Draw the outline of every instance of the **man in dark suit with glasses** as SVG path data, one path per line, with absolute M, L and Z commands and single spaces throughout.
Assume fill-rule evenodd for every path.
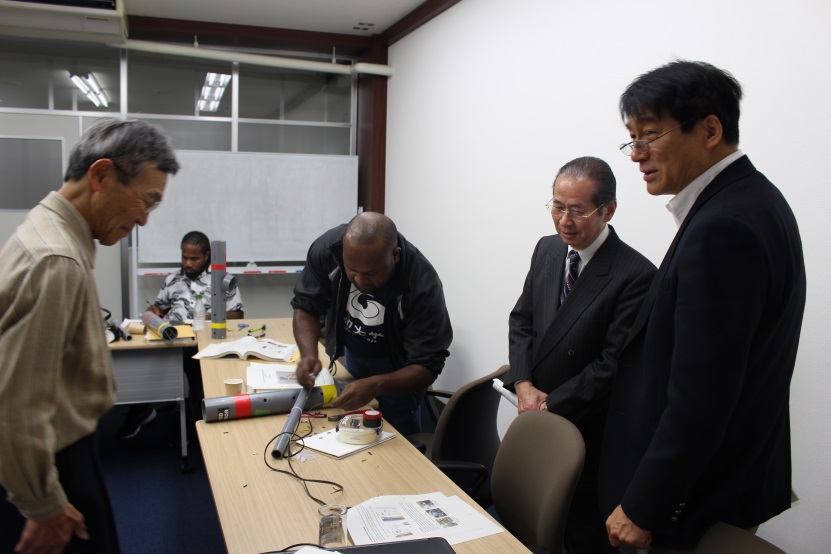
M 794 215 L 780 191 L 756 169 L 738 147 L 741 87 L 731 74 L 703 62 L 676 61 L 638 77 L 621 96 L 620 111 L 632 140 L 620 147 L 638 165 L 650 195 L 673 195 L 668 206 L 679 228 L 639 312 L 621 355 L 612 395 L 601 460 L 600 491 L 611 545 L 646 549 L 650 544 L 683 547 L 695 544 L 711 525 L 720 522 L 751 529 L 788 508 L 791 500 L 789 385 L 794 368 L 806 295 L 806 281 L 801 240 Z
M 549 410 L 570 420 L 580 429 L 586 444 L 586 463 L 570 509 L 565 535 L 568 554 L 595 554 L 610 550 L 604 527 L 605 514 L 600 513 L 597 501 L 597 468 L 609 394 L 616 367 L 616 358 L 655 271 L 654 265 L 620 239 L 614 229 L 608 225 L 616 210 L 616 180 L 610 167 L 601 159 L 582 156 L 562 166 L 554 181 L 552 200 L 546 205 L 558 234 L 544 237 L 537 244 L 521 295 L 509 318 L 509 356 L 511 369 L 503 381 L 517 391 L 519 413 L 530 410 Z

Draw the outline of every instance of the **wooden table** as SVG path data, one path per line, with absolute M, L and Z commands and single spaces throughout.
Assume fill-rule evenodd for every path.
M 179 403 L 180 417 L 180 435 L 182 459 L 180 468 L 183 473 L 187 473 L 190 469 L 187 457 L 187 438 L 185 401 L 186 397 L 185 378 L 183 368 L 183 348 L 196 346 L 194 342 L 147 342 L 143 336 L 134 335 L 131 341 L 120 340 L 109 344 L 113 362 L 113 371 L 116 384 L 116 404 L 130 404 L 173 401 Z
M 248 554 L 282 549 L 297 543 L 316 543 L 318 536 L 317 504 L 307 496 L 302 484 L 294 478 L 273 471 L 266 466 L 264 456 L 271 466 L 281 469 L 289 469 L 288 461 L 271 459 L 272 440 L 281 432 L 286 420 L 285 414 L 212 423 L 197 422 L 197 430 L 228 552 Z M 326 502 L 353 506 L 376 496 L 420 494 L 439 491 L 448 496 L 459 496 L 490 519 L 489 515 L 406 440 L 399 435 L 389 441 L 338 461 L 318 454 L 304 462 L 292 461 L 290 466 L 304 478 L 334 481 L 343 486 L 343 492 L 336 492 L 331 485 L 309 484 L 310 493 Z M 244 378 L 249 361 L 225 360 L 201 360 L 205 397 L 224 396 L 224 378 Z M 495 535 L 454 545 L 454 551 L 460 553 L 529 552 L 522 544 L 506 531 Z M 267 336 L 277 341 L 293 343 L 290 319 L 243 320 L 254 328 L 265 322 Z M 312 419 L 315 432 L 332 429 L 336 423 L 323 419 Z M 236 332 L 237 320 L 228 323 L 227 341 L 240 338 L 246 331 Z M 200 350 L 211 342 L 210 330 L 198 333 Z M 320 348 L 325 367 L 329 361 Z M 298 432 L 308 428 L 302 421 Z M 342 410 L 321 410 L 338 414 Z M 347 372 L 339 369 L 337 377 Z M 385 423 L 385 429 L 395 431 Z

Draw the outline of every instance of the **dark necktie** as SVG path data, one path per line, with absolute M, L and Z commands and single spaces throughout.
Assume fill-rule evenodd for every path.
M 577 251 L 572 249 L 568 255 L 568 271 L 564 285 L 560 295 L 560 303 L 562 304 L 574 286 L 578 276 L 578 266 L 581 260 Z

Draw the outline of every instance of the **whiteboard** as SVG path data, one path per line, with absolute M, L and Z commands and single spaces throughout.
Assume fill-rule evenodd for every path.
M 170 176 L 162 204 L 150 214 L 148 223 L 137 231 L 138 262 L 171 265 L 181 264 L 181 239 L 188 231 L 203 231 L 211 241 L 225 240 L 227 262 L 293 262 L 305 260 L 307 251 L 313 240 L 330 228 L 349 221 L 357 212 L 358 158 L 354 156 L 299 155 L 192 151 L 176 151 L 181 168 L 176 176 Z

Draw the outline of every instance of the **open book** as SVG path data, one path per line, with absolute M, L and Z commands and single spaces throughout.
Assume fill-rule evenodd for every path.
M 250 335 L 234 341 L 218 343 L 213 343 L 193 356 L 195 359 L 212 358 L 235 357 L 244 360 L 253 357 L 269 361 L 282 362 L 290 362 L 300 353 L 296 345 L 280 343 L 267 338 L 259 339 Z

